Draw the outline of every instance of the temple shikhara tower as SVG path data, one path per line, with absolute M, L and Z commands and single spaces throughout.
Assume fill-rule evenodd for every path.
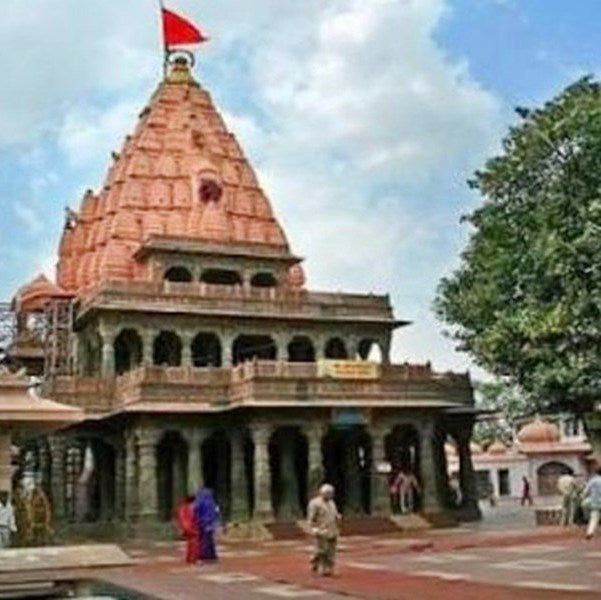
M 469 444 L 474 415 L 472 391 L 467 374 L 435 374 L 429 365 L 390 364 L 392 332 L 408 323 L 395 319 L 388 296 L 314 292 L 307 289 L 301 258 L 294 253 L 267 196 L 233 134 L 228 131 L 209 94 L 193 78 L 188 61 L 172 59 L 166 76 L 141 112 L 136 127 L 113 156 L 102 188 L 85 193 L 78 210 L 68 212 L 58 250 L 56 283 L 41 276 L 19 290 L 13 301 L 16 334 L 7 350 L 7 364 L 43 378 L 43 397 L 85 410 L 85 420 L 57 434 L 35 440 L 40 480 L 47 484 L 59 532 L 70 527 L 159 534 L 170 532 L 174 508 L 186 493 L 204 484 L 215 490 L 226 521 L 244 524 L 292 523 L 302 517 L 308 498 L 324 480 L 336 485 L 338 503 L 345 516 L 382 521 L 390 516 L 389 483 L 400 470 L 411 471 L 421 483 L 415 510 L 432 519 L 443 513 L 461 518 L 478 517 Z M 458 451 L 462 503 L 457 507 L 449 486 L 444 446 L 451 438 Z

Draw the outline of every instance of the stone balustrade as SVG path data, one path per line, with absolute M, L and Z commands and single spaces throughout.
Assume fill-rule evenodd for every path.
M 142 366 L 115 379 L 80 377 L 57 377 L 53 385 L 52 396 L 58 400 L 80 406 L 91 413 L 104 412 L 141 401 L 148 402 L 177 402 L 213 405 L 241 405 L 257 403 L 280 404 L 311 401 L 348 403 L 353 401 L 369 403 L 387 402 L 416 405 L 432 403 L 471 403 L 471 389 L 468 375 L 433 373 L 429 366 L 410 365 L 380 366 L 379 376 L 372 379 L 340 379 L 319 375 L 317 363 L 292 363 L 281 361 L 250 361 L 231 368 L 207 368 Z
M 232 286 L 207 284 L 202 282 L 183 283 L 164 281 L 151 282 L 141 281 L 109 281 L 91 290 L 82 302 L 80 316 L 97 307 L 125 308 L 132 307 L 138 310 L 164 310 L 175 305 L 183 312 L 220 314 L 292 316 L 325 319 L 351 319 L 358 321 L 394 322 L 389 296 L 310 292 L 285 288 L 249 288 L 237 285 Z

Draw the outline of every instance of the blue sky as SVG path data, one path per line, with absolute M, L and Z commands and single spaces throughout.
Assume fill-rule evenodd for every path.
M 390 292 L 398 317 L 415 322 L 396 336 L 394 350 L 397 360 L 432 361 L 437 368 L 470 369 L 469 357 L 456 353 L 430 312 L 437 280 L 454 267 L 467 233 L 458 218 L 479 201 L 465 187 L 465 179 L 494 151 L 513 117 L 512 106 L 538 104 L 584 73 L 597 74 L 601 45 L 597 31 L 601 10 L 596 0 L 309 0 L 173 0 L 169 4 L 202 24 L 213 40 L 199 52 L 198 80 L 210 91 L 251 158 L 297 253 L 305 256 L 310 285 L 319 289 Z M 85 188 L 100 185 L 111 149 L 117 149 L 160 77 L 160 47 L 156 3 L 149 0 L 108 0 L 82 5 L 81 0 L 4 0 L 0 32 L 0 197 L 1 209 L 0 298 L 9 299 L 17 286 L 40 271 L 51 273 L 65 206 L 76 206 Z

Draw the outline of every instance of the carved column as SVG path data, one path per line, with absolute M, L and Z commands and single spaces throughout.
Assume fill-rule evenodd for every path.
M 102 359 L 101 372 L 103 377 L 113 377 L 115 373 L 114 341 L 115 337 L 113 331 L 104 329 L 101 333 L 102 341 Z
M 325 472 L 324 474 L 322 447 L 323 431 L 320 425 L 314 425 L 313 427 L 307 428 L 304 432 L 307 439 L 308 461 L 308 493 L 311 498 L 324 482 Z
M 156 520 L 158 513 L 157 466 L 156 447 L 161 433 L 153 429 L 139 429 L 137 435 L 138 473 L 138 490 L 139 498 L 138 515 L 141 520 Z
M 227 368 L 233 366 L 233 349 L 234 337 L 228 332 L 221 334 L 220 338 L 222 349 L 222 365 Z
M 202 445 L 209 435 L 209 431 L 202 429 L 190 429 L 181 431 L 186 440 L 188 447 L 188 462 L 187 485 L 188 493 L 195 494 L 203 483 L 202 462 Z
M 320 361 L 325 359 L 326 339 L 322 336 L 317 336 L 314 342 L 315 344 L 315 351 L 316 361 Z
M 254 447 L 254 463 L 253 468 L 255 500 L 254 517 L 263 521 L 273 520 L 273 509 L 271 499 L 271 478 L 269 460 L 269 451 L 268 446 L 271 433 L 271 428 L 266 424 L 254 425 L 251 430 Z
M 391 511 L 388 480 L 386 474 L 381 474 L 377 472 L 377 465 L 386 462 L 385 438 L 387 434 L 386 430 L 382 427 L 373 429 L 371 433 L 372 439 L 372 448 L 371 485 L 370 489 L 371 499 L 371 514 L 379 516 L 390 515 Z
M 438 493 L 436 474 L 436 467 L 434 455 L 434 424 L 432 420 L 427 420 L 419 427 L 420 435 L 420 462 L 421 476 L 422 498 L 422 510 L 427 513 L 441 512 L 441 505 Z
M 382 357 L 382 364 L 387 365 L 391 365 L 391 356 L 390 358 L 391 350 L 391 336 L 390 334 L 385 337 L 379 340 L 379 344 Z
M 66 515 L 65 496 L 65 464 L 66 442 L 65 437 L 58 435 L 54 435 L 49 438 L 49 446 L 51 455 L 52 473 L 51 491 L 52 495 L 52 509 L 55 522 L 60 523 L 64 521 Z
M 138 511 L 138 504 L 137 451 L 137 444 L 134 432 L 127 432 L 125 439 L 125 453 L 124 458 L 125 480 L 125 519 L 130 521 L 136 518 Z
M 350 360 L 357 360 L 358 356 L 359 346 L 359 339 L 353 336 L 352 336 L 347 339 L 346 343 L 348 354 Z
M 250 515 L 250 503 L 247 474 L 245 466 L 244 453 L 245 432 L 243 428 L 238 427 L 233 429 L 230 440 L 231 444 L 231 508 L 231 521 L 245 521 L 249 519 Z
M 181 334 L 182 348 L 182 357 L 181 365 L 184 367 L 192 367 L 193 365 L 192 349 L 191 346 L 194 335 L 189 332 L 184 332 Z
M 478 497 L 476 479 L 471 454 L 470 445 L 473 423 L 466 422 L 453 428 L 452 435 L 457 444 L 457 449 L 459 460 L 459 473 L 462 501 L 462 508 L 465 520 L 476 520 L 480 518 L 480 512 L 478 504 Z
M 143 342 L 142 357 L 142 364 L 145 366 L 153 366 L 153 343 L 155 335 L 154 331 L 148 329 L 143 331 L 142 338 Z

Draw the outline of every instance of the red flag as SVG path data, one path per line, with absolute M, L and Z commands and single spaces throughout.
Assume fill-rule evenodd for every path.
M 209 40 L 194 24 L 169 10 L 162 8 L 163 27 L 165 46 L 202 43 Z

